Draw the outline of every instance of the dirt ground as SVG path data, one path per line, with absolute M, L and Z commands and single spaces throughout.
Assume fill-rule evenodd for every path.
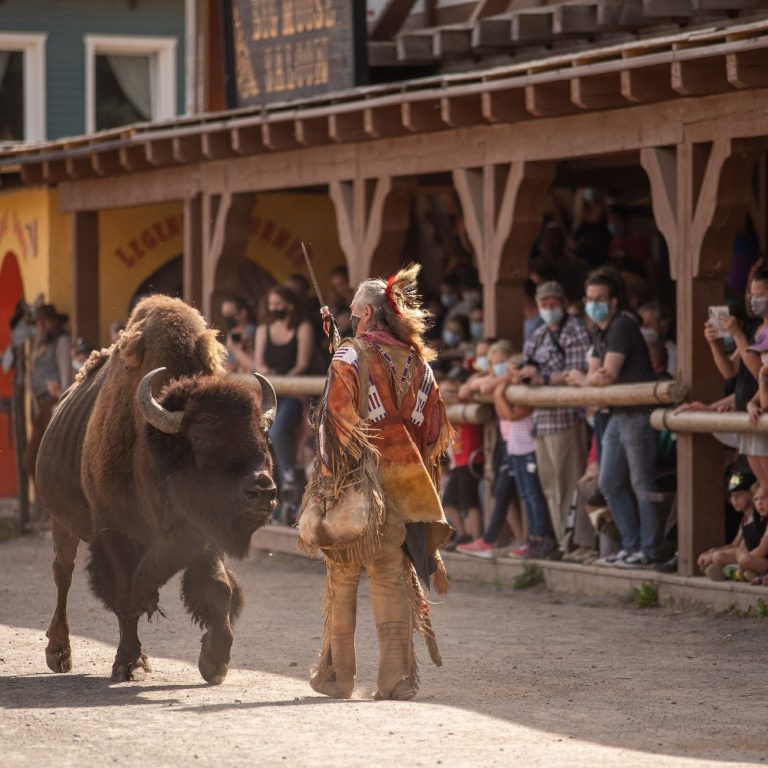
M 314 694 L 305 680 L 319 646 L 322 564 L 257 552 L 235 567 L 246 594 L 246 607 L 237 628 L 231 670 L 223 686 L 209 687 L 201 680 L 196 665 L 200 634 L 182 610 L 175 579 L 160 594 L 167 619 L 141 625 L 142 638 L 155 670 L 141 683 L 111 684 L 109 674 L 117 639 L 116 622 L 88 592 L 82 568 L 86 552 L 82 548 L 70 600 L 74 669 L 63 676 L 49 672 L 44 661 L 45 632 L 54 604 L 49 537 L 44 535 L 5 542 L 0 548 L 0 766 L 152 766 L 359 766 L 368 765 L 667 767 L 759 764 L 768 758 L 764 711 L 768 670 L 768 621 L 707 614 L 702 610 L 637 609 L 628 604 L 552 595 L 540 587 L 520 593 L 458 584 L 433 613 L 445 666 L 430 667 L 423 644 L 417 643 L 423 687 L 413 702 L 374 702 L 375 640 L 367 588 L 362 588 L 358 634 L 359 680 L 353 700 L 339 703 Z

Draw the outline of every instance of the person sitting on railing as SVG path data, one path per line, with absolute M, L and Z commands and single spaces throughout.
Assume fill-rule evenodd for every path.
M 751 314 L 762 321 L 753 333 L 744 330 L 735 316 L 720 317 L 717 326 L 708 320 L 705 324 L 704 333 L 717 368 L 725 380 L 735 378 L 735 410 L 740 411 L 748 410 L 752 418 L 756 419 L 761 411 L 757 383 L 762 365 L 761 356 L 768 353 L 768 270 L 762 269 L 754 273 L 750 282 L 748 302 Z M 754 434 L 741 434 L 739 441 L 739 452 L 747 457 L 750 467 L 762 485 L 768 486 L 768 435 Z M 732 338 L 736 348 L 730 355 L 726 352 L 723 341 L 723 332 Z
M 588 445 L 584 412 L 581 408 L 538 408 L 533 411 L 532 433 L 535 439 L 536 462 L 541 483 L 548 505 L 553 529 L 559 545 L 563 545 L 568 514 L 576 484 L 585 469 Z M 590 344 L 589 334 L 581 319 L 568 313 L 565 292 L 560 283 L 549 281 L 539 285 L 536 291 L 536 300 L 543 323 L 525 344 L 522 365 L 512 375 L 512 383 L 540 386 L 565 384 L 566 371 L 576 370 L 584 373 L 587 368 L 587 354 Z
M 654 499 L 657 490 L 655 478 L 658 438 L 650 424 L 648 407 L 613 407 L 602 437 L 600 460 L 599 483 L 622 539 L 622 548 L 617 554 L 605 559 L 605 564 L 632 567 L 648 567 L 661 559 L 664 520 Z M 625 311 L 623 280 L 612 270 L 603 269 L 591 273 L 586 282 L 585 311 L 594 324 L 592 351 L 587 375 L 577 369 L 566 373 L 566 383 L 577 386 L 605 386 L 652 381 L 656 379 L 647 347 L 635 317 Z
M 766 527 L 765 518 L 756 512 L 751 489 L 755 485 L 756 477 L 749 472 L 735 471 L 728 480 L 727 489 L 730 504 L 741 517 L 741 522 L 736 536 L 730 543 L 723 546 L 710 548 L 698 557 L 697 564 L 701 571 L 709 578 L 715 581 L 725 580 L 730 575 L 730 571 L 723 571 L 730 566 L 736 566 L 739 554 L 746 554 L 758 546 L 765 532 Z
M 265 375 L 294 376 L 305 374 L 311 364 L 314 342 L 311 324 L 305 319 L 293 293 L 283 285 L 272 287 L 266 296 L 264 318 L 256 330 L 254 370 Z M 281 397 L 276 418 L 269 432 L 276 461 L 282 504 L 287 508 L 282 510 L 285 522 L 292 522 L 291 515 L 297 506 L 301 489 L 296 486 L 295 468 L 300 426 L 303 416 L 303 401 L 295 397 Z

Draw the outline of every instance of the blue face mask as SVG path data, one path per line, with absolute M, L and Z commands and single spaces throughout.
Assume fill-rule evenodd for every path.
M 446 308 L 451 308 L 457 304 L 460 298 L 455 294 L 441 294 L 440 298 L 442 305 Z
M 508 364 L 506 361 L 504 362 L 494 364 L 493 368 L 493 372 L 494 376 L 499 377 L 503 375 L 507 372 L 508 368 Z
M 475 369 L 479 371 L 484 373 L 488 371 L 489 365 L 487 356 L 480 356 L 475 359 L 474 364 Z
M 585 311 L 588 317 L 595 323 L 599 323 L 607 319 L 610 313 L 610 309 L 607 302 L 600 302 L 588 301 L 585 305 Z
M 470 322 L 470 332 L 473 339 L 477 341 L 483 338 L 484 334 L 484 324 L 481 322 Z
M 559 324 L 562 320 L 564 316 L 564 311 L 560 307 L 549 309 L 539 308 L 539 314 L 544 323 L 548 325 L 552 325 Z
M 442 338 L 446 346 L 451 347 L 455 346 L 459 343 L 460 339 L 459 335 L 454 332 L 450 330 L 443 330 L 442 334 Z

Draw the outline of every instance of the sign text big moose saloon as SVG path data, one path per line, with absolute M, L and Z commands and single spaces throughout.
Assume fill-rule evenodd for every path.
M 354 0 L 231 0 L 230 79 L 235 87 L 230 92 L 231 107 L 246 106 L 307 97 L 314 94 L 347 88 L 364 82 L 365 23 L 364 14 L 365 4 Z

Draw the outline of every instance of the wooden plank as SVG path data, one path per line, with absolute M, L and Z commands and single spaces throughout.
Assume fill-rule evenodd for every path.
M 375 21 L 368 26 L 368 36 L 369 40 L 390 40 L 398 33 L 406 19 L 412 10 L 416 0 L 389 0 Z
M 677 159 L 676 147 L 647 147 L 640 150 L 640 162 L 649 180 L 654 218 L 656 225 L 664 237 L 669 257 L 670 276 L 673 280 L 677 280 L 678 260 L 678 209 L 677 186 L 678 182 Z
M 764 0 L 692 0 L 692 8 L 694 12 L 728 11 L 732 11 L 758 9 L 765 9 L 765 5 Z
M 597 30 L 597 3 L 592 1 L 587 3 L 567 4 L 561 4 L 554 6 L 552 25 L 553 34 L 559 36 L 574 36 L 593 35 Z
M 758 50 L 727 54 L 726 59 L 726 74 L 729 85 L 740 88 L 759 88 L 768 86 L 768 51 L 762 49 Z
M 368 66 L 371 68 L 401 66 L 401 62 L 398 59 L 396 42 L 392 41 L 370 41 L 367 45 Z
M 129 145 L 131 146 L 122 147 L 118 150 L 118 154 L 121 166 L 126 171 L 131 173 L 150 169 L 152 166 L 148 161 L 146 155 L 144 144 Z
M 677 95 L 671 84 L 671 65 L 663 64 L 650 67 L 627 69 L 620 72 L 621 91 L 624 98 L 631 102 L 640 103 L 645 103 L 670 99 Z
M 22 183 L 27 186 L 33 186 L 42 183 L 44 180 L 44 171 L 42 163 L 28 163 L 21 164 L 21 175 Z
M 707 58 L 681 61 L 674 61 L 671 66 L 671 85 L 673 90 L 682 95 L 688 96 L 695 95 L 703 95 L 721 92 L 728 89 L 731 85 L 728 81 L 725 62 L 722 57 Z
M 513 42 L 511 38 L 511 16 L 479 19 L 472 30 L 471 45 L 474 50 L 491 49 L 507 49 L 513 47 Z
M 529 85 L 525 87 L 526 99 L 526 108 L 533 115 L 537 117 L 550 117 L 571 114 L 574 110 L 574 106 L 571 100 L 571 88 L 569 82 L 557 81 Z
M 174 148 L 172 139 L 157 139 L 148 141 L 144 143 L 144 155 L 150 166 L 164 166 L 173 164 L 177 160 L 174 156 Z
M 105 176 L 116 175 L 122 172 L 123 168 L 120 158 L 119 151 L 104 151 L 97 152 L 91 156 L 91 163 L 94 173 L 98 176 Z
M 329 133 L 328 119 L 322 117 L 315 118 L 297 119 L 294 124 L 294 131 L 296 140 L 299 145 L 303 147 L 315 146 L 328 144 L 331 140 Z
M 630 28 L 635 29 L 644 25 L 642 9 L 642 0 L 600 0 L 597 8 L 596 23 L 599 28 L 605 30 L 625 29 Z
M 541 11 L 515 13 L 511 17 L 511 36 L 513 41 L 519 44 L 528 45 L 551 42 L 553 35 L 553 13 L 550 9 Z
M 476 124 L 482 119 L 481 108 L 481 100 L 479 95 L 456 97 L 444 97 L 441 101 L 441 118 L 446 125 L 453 128 L 458 128 Z
M 397 39 L 397 57 L 400 62 L 414 61 L 436 61 L 438 57 L 435 53 L 435 30 L 422 31 L 402 34 Z
M 530 114 L 526 108 L 525 88 L 517 88 L 508 90 L 488 91 L 481 94 L 481 111 L 483 119 L 490 123 L 514 122 L 519 120 L 530 119 Z
M 184 248 L 183 253 L 183 297 L 185 302 L 202 310 L 202 272 L 203 252 L 202 229 L 202 204 L 201 195 L 197 194 L 184 200 L 183 225 Z
M 280 120 L 282 121 L 266 122 L 261 123 L 261 137 L 264 147 L 273 151 L 285 151 L 297 148 L 299 145 L 296 139 L 293 120 Z
M 354 112 L 333 114 L 328 117 L 328 133 L 332 142 L 354 142 L 361 141 L 367 137 L 364 125 L 363 112 Z
M 416 133 L 429 132 L 442 129 L 445 125 L 442 119 L 441 106 L 440 101 L 436 100 L 434 101 L 408 102 L 402 102 L 402 123 L 407 130 Z
M 688 18 L 693 15 L 692 0 L 643 0 L 643 15 L 648 19 L 671 18 Z
M 472 28 L 468 26 L 460 27 L 448 27 L 438 28 L 433 37 L 433 53 L 436 58 L 458 58 L 466 56 L 471 53 L 472 41 Z
M 77 180 L 91 177 L 94 173 L 89 156 L 73 156 L 65 158 L 65 167 L 67 176 L 71 179 Z
M 227 130 L 211 132 L 205 131 L 201 136 L 201 151 L 202 157 L 208 160 L 212 160 L 232 157 L 235 153 L 233 152 L 231 140 L 231 131 Z
M 579 77 L 571 80 L 571 98 L 573 103 L 581 109 L 592 110 L 610 109 L 625 106 L 627 102 L 622 93 L 620 76 L 618 73 L 587 77 Z
M 186 163 L 199 162 L 204 156 L 202 152 L 200 135 L 174 136 L 171 141 L 172 147 L 172 155 L 175 162 L 182 163 Z
M 400 136 L 407 132 L 403 125 L 402 110 L 400 106 L 396 104 L 382 107 L 366 109 L 363 113 L 363 128 L 367 137 L 372 138 L 380 138 Z
M 69 174 L 65 162 L 62 158 L 61 160 L 45 160 L 42 164 L 43 171 L 42 172 L 43 179 L 50 184 L 56 184 L 69 178 Z
M 265 147 L 262 136 L 261 129 L 259 125 L 235 127 L 231 129 L 231 145 L 234 153 L 238 155 L 249 155 L 264 151 Z

